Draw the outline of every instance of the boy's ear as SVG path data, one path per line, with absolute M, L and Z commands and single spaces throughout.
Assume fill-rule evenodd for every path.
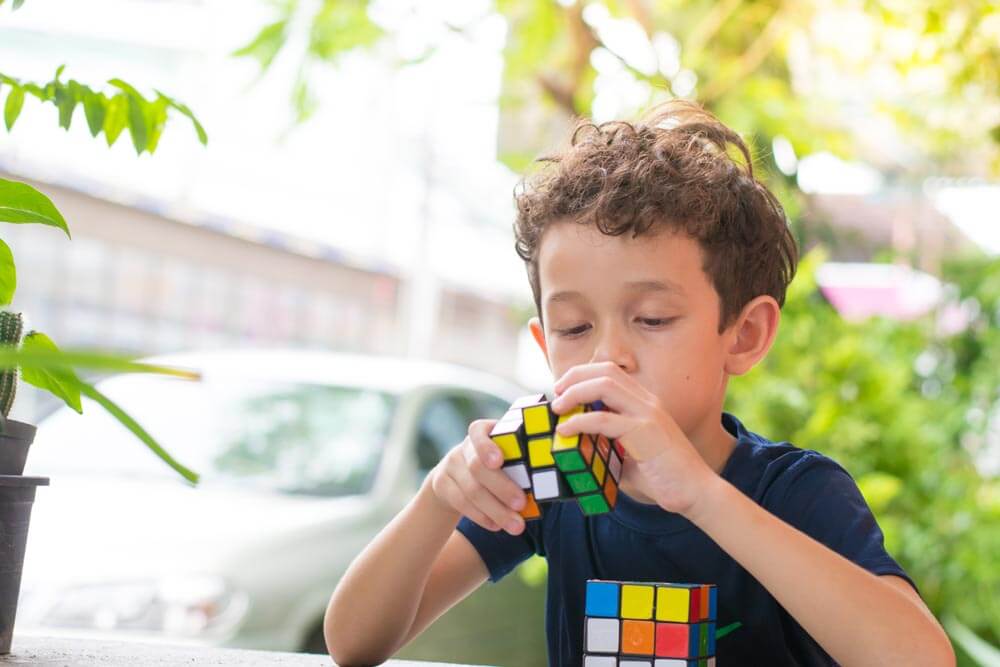
M 537 316 L 530 318 L 528 325 L 529 329 L 534 339 L 540 348 L 548 364 L 548 356 L 544 330 L 539 318 Z
M 739 317 L 725 334 L 728 338 L 724 370 L 731 375 L 742 375 L 752 369 L 768 353 L 776 335 L 780 318 L 780 308 L 772 296 L 762 295 L 747 303 Z

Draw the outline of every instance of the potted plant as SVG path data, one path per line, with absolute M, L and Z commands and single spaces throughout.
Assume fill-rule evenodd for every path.
M 0 655 L 10 651 L 31 509 L 37 487 L 49 484 L 49 478 L 23 476 L 27 454 L 35 436 L 36 426 L 9 418 L 19 379 L 51 393 L 81 414 L 83 395 L 99 404 L 131 431 L 137 438 L 192 485 L 198 483 L 198 475 L 172 458 L 135 420 L 95 387 L 77 376 L 77 369 L 110 372 L 142 372 L 166 374 L 189 379 L 199 379 L 196 372 L 141 363 L 128 356 L 101 351 L 83 350 L 60 350 L 48 336 L 35 330 L 26 333 L 23 314 L 0 310 Z M 5 126 L 10 132 L 21 112 L 26 98 L 57 107 L 59 126 L 69 130 L 76 108 L 82 107 L 89 131 L 95 137 L 102 132 L 110 147 L 127 128 L 138 155 L 154 152 L 171 109 L 191 119 L 201 144 L 208 143 L 205 131 L 188 107 L 157 91 L 150 100 L 121 79 L 109 80 L 110 92 L 97 91 L 75 80 L 61 81 L 62 66 L 46 84 L 27 83 L 0 71 L 0 99 L 7 95 L 2 108 Z M 43 193 L 28 184 L 0 178 L 0 222 L 19 224 L 40 224 L 59 228 L 70 238 L 69 228 L 57 208 Z M 11 304 L 17 285 L 15 262 L 10 248 L 0 237 L 0 307 Z M 17 9 L 24 0 L 14 0 L 12 8 Z

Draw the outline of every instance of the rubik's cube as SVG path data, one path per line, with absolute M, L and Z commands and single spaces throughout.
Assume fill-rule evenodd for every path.
M 519 397 L 493 428 L 490 436 L 500 449 L 504 460 L 503 471 L 525 491 L 528 501 L 521 514 L 524 519 L 536 519 L 541 517 L 540 503 L 576 499 L 584 515 L 607 513 L 616 503 L 624 452 L 620 444 L 604 437 L 585 434 L 565 437 L 555 432 L 556 426 L 576 414 L 596 407 L 580 406 L 561 416 L 554 414 L 544 394 Z
M 607 581 L 602 580 L 587 580 L 586 589 L 583 667 L 714 667 L 716 606 L 717 590 L 715 585 Z

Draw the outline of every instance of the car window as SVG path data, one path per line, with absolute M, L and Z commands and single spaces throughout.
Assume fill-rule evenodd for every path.
M 160 377 L 124 376 L 103 381 L 98 387 L 132 417 L 178 461 L 201 475 L 202 484 L 216 483 L 293 494 L 332 496 L 364 493 L 372 486 L 397 401 L 393 395 L 358 387 L 305 384 L 238 378 L 216 378 L 195 382 Z M 51 474 L 58 471 L 182 479 L 120 423 L 93 405 L 81 416 L 64 406 L 40 423 L 29 464 L 35 474 Z
M 502 399 L 486 394 L 470 392 L 466 393 L 447 393 L 436 395 L 426 403 L 418 424 L 416 451 L 418 467 L 425 474 L 449 451 L 463 440 L 467 434 L 469 424 L 473 421 L 484 418 L 498 418 L 506 409 L 508 403 Z

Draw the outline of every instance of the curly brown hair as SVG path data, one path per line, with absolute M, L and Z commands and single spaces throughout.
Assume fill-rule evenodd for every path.
M 776 197 L 754 176 L 750 153 L 742 138 L 694 102 L 674 100 L 653 108 L 637 123 L 615 121 L 598 124 L 581 120 L 572 135 L 569 147 L 556 155 L 539 158 L 542 169 L 524 178 L 515 190 L 517 214 L 514 226 L 517 253 L 525 261 L 538 315 L 542 317 L 537 253 L 545 230 L 554 222 L 568 220 L 586 225 L 593 224 L 604 234 L 614 236 L 630 233 L 633 237 L 666 230 L 684 233 L 699 242 L 703 253 L 703 268 L 720 297 L 719 333 L 726 329 L 751 299 L 767 293 L 783 306 L 786 288 L 794 276 L 799 254 L 783 209 Z

